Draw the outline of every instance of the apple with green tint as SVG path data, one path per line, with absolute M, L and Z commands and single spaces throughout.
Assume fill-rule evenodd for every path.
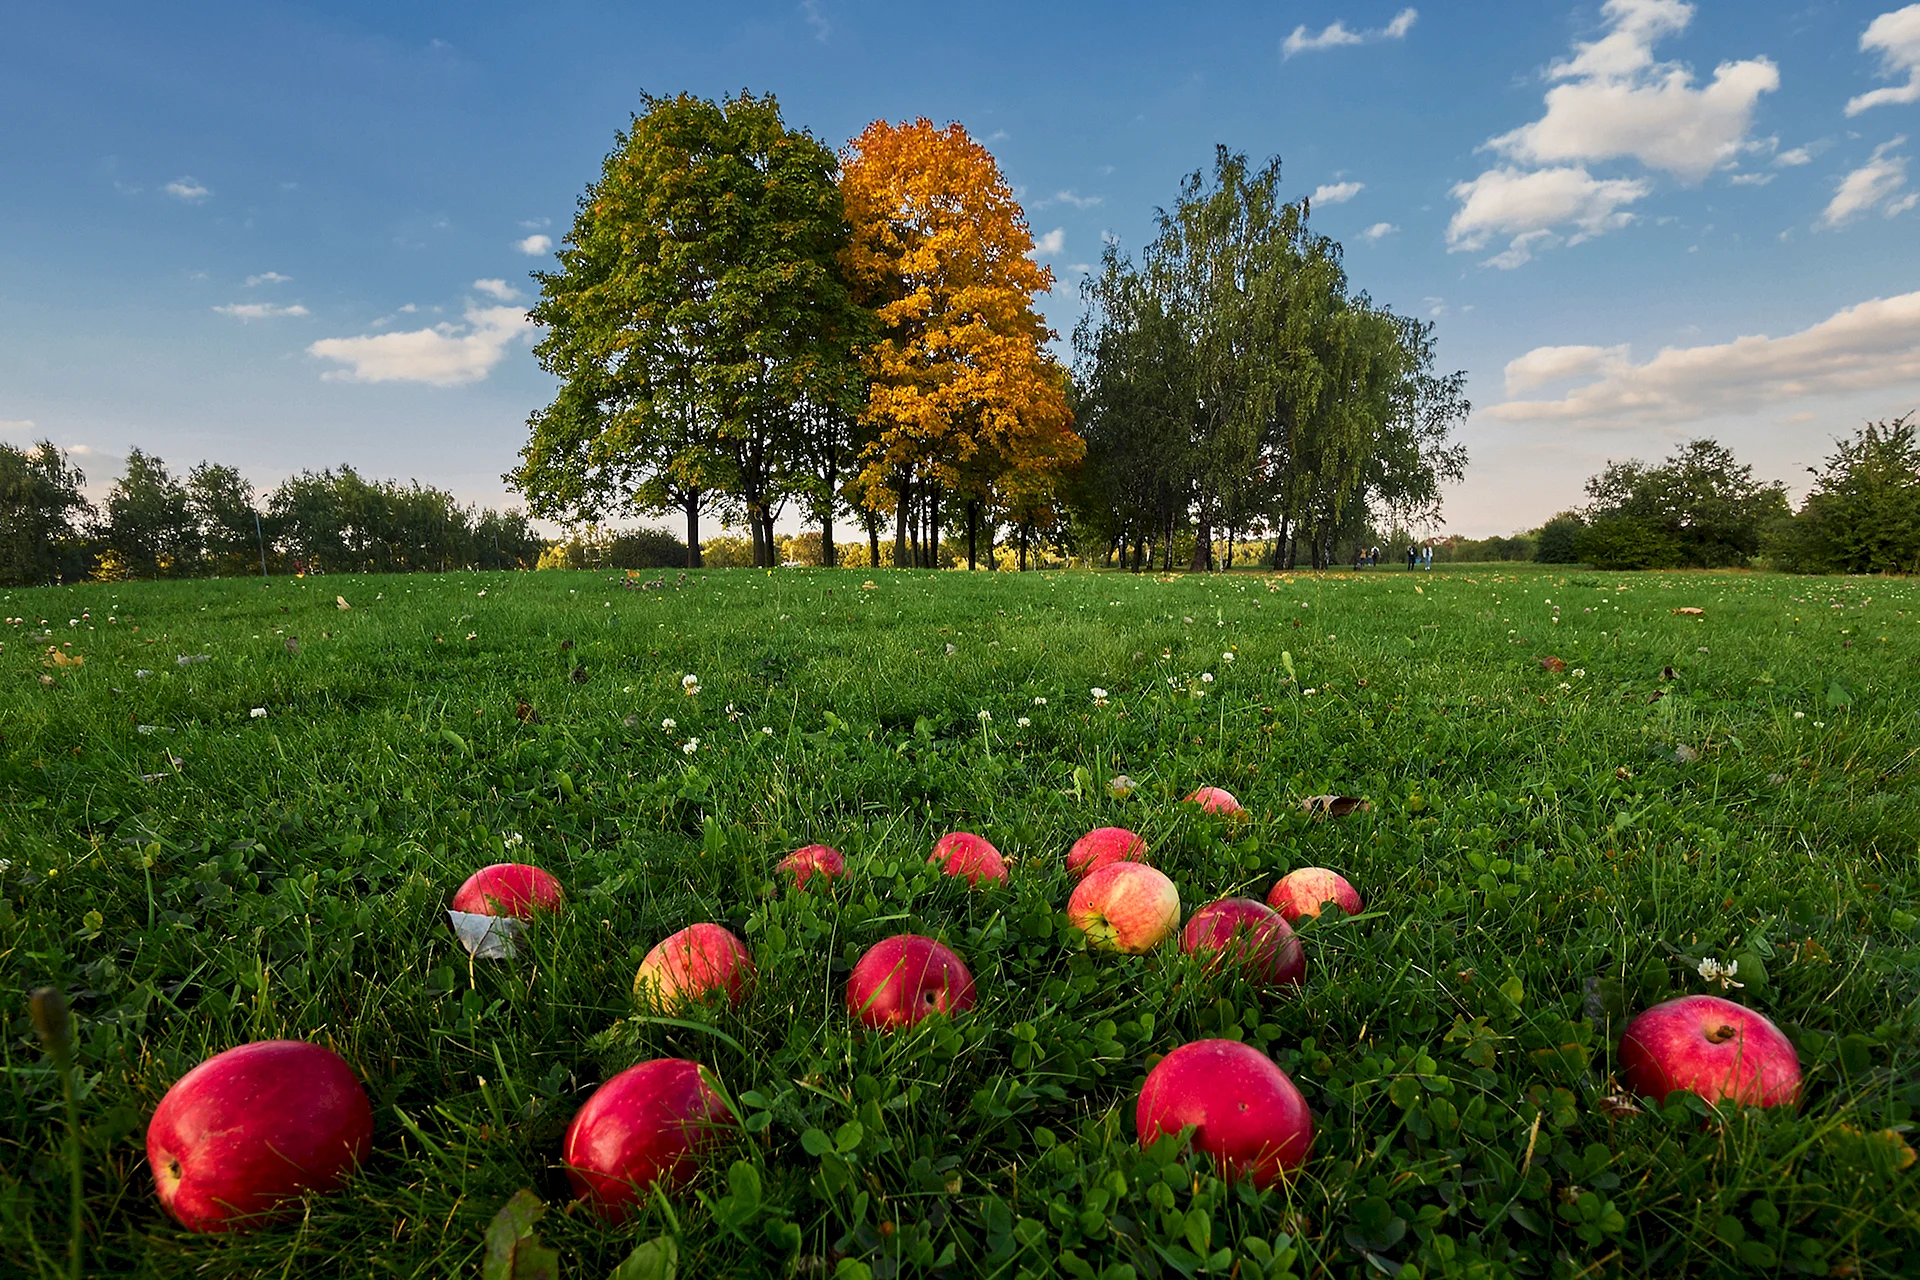
M 975 981 L 958 955 L 938 941 L 921 935 L 901 934 L 880 941 L 860 957 L 849 977 L 846 996 L 851 1014 L 866 1026 L 887 1030 L 913 1025 L 934 1012 L 953 1015 L 974 1007 Z
M 1196 804 L 1205 811 L 1216 815 L 1232 817 L 1246 814 L 1245 809 L 1231 793 L 1222 788 L 1211 786 L 1202 786 L 1187 797 L 1187 802 Z
M 1139 955 L 1160 944 L 1180 926 L 1181 910 L 1177 889 L 1166 875 L 1145 863 L 1113 862 L 1089 873 L 1074 889 L 1067 904 L 1070 923 L 1087 935 L 1090 946 Z
M 1269 892 L 1267 902 L 1291 924 L 1304 916 L 1319 916 L 1328 904 L 1338 906 L 1348 917 L 1362 914 L 1363 905 L 1360 895 L 1344 877 L 1326 868 L 1310 867 L 1293 870 L 1281 878 Z
M 1195 911 L 1182 933 L 1182 951 L 1207 959 L 1211 970 L 1230 968 L 1252 983 L 1268 986 L 1301 985 L 1306 967 L 1303 946 L 1285 919 L 1270 907 L 1252 898 L 1235 897 L 1218 900 Z
M 563 1164 L 577 1199 L 586 1200 L 602 1220 L 621 1222 L 658 1182 L 673 1187 L 690 1179 L 697 1167 L 697 1155 L 736 1122 L 722 1095 L 701 1078 L 700 1064 L 683 1058 L 645 1061 L 616 1075 L 595 1091 L 569 1124 L 563 1147 Z
M 743 943 L 731 931 L 713 923 L 699 923 L 678 931 L 654 946 L 642 961 L 635 978 L 634 992 L 643 1002 L 664 1013 L 720 993 L 729 1004 L 738 1004 L 743 988 L 754 972 L 751 958 Z
M 820 844 L 812 844 L 799 849 L 790 854 L 778 864 L 778 871 L 792 876 L 796 888 L 805 889 L 810 879 L 817 876 L 824 883 L 846 875 L 846 867 L 843 855 L 832 847 Z
M 1797 1102 L 1802 1077 L 1796 1050 L 1779 1028 L 1764 1015 L 1731 1001 L 1710 995 L 1695 995 L 1668 1001 L 1642 1012 L 1629 1023 L 1619 1045 L 1618 1062 L 1633 1093 L 1662 1100 L 1675 1091 L 1689 1091 L 1711 1102 L 1727 1099 L 1746 1106 L 1769 1107 Z
M 1145 862 L 1148 848 L 1143 838 L 1128 829 L 1113 827 L 1101 827 L 1087 832 L 1074 843 L 1067 857 L 1067 867 L 1070 875 L 1081 878 L 1100 867 L 1119 861 Z
M 563 892 L 557 879 L 542 868 L 525 864 L 501 863 L 482 868 L 467 879 L 454 895 L 452 910 L 474 914 L 504 916 L 530 921 L 536 911 L 558 911 L 563 903 Z
M 208 1058 L 179 1079 L 162 1098 L 147 1128 L 147 1153 L 161 1204 L 181 1225 L 194 1232 L 221 1233 L 249 1229 L 273 1220 L 304 1192 L 333 1190 L 371 1153 L 372 1113 L 365 1091 L 349 1065 L 330 1049 L 303 1041 L 269 1040 L 241 1045 Z
M 966 832 L 952 832 L 942 837 L 936 844 L 927 861 L 943 864 L 945 874 L 966 879 L 970 885 L 977 885 L 984 880 L 1005 885 L 1009 877 L 1003 857 L 992 844 L 980 836 Z
M 1264 1053 L 1239 1041 L 1212 1039 L 1187 1043 L 1170 1052 L 1149 1072 L 1136 1107 L 1136 1129 L 1142 1147 L 1192 1126 L 1192 1147 L 1212 1156 L 1224 1179 L 1249 1178 L 1261 1189 L 1306 1163 L 1315 1131 L 1305 1099 L 1289 1077 Z

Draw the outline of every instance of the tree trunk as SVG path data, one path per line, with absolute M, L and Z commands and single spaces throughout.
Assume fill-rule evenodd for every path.
M 939 565 L 938 550 L 940 527 L 939 521 L 940 513 L 940 491 L 936 489 L 930 492 L 928 508 L 928 567 L 938 569 Z
M 893 568 L 909 567 L 913 563 L 909 557 L 909 529 L 911 486 L 910 475 L 902 474 L 897 491 L 895 542 L 893 560 Z
M 685 509 L 687 525 L 687 568 L 692 569 L 702 568 L 702 553 L 700 539 L 699 516 L 699 492 L 689 492 L 685 499 Z
M 994 552 L 995 532 L 995 524 L 990 516 L 983 524 L 984 544 L 984 559 L 986 571 L 991 572 L 997 570 L 997 563 Z
M 763 508 L 761 514 L 762 530 L 762 539 L 767 555 L 767 567 L 775 567 L 780 563 L 774 529 L 774 515 L 770 508 Z
M 1284 560 L 1284 551 L 1291 522 L 1289 517 L 1283 517 L 1277 525 L 1274 544 L 1271 559 L 1271 570 L 1278 571 L 1283 568 Z
M 879 553 L 879 528 L 880 522 L 876 513 L 869 513 L 866 524 L 868 536 L 869 550 L 869 569 L 876 569 L 880 568 Z
M 1018 571 L 1022 573 L 1028 571 L 1027 559 L 1029 535 L 1028 526 L 1023 523 L 1019 529 L 1018 558 Z
M 1203 500 L 1196 528 L 1196 542 L 1189 571 L 1198 572 L 1211 568 L 1211 516 Z
M 827 498 L 821 517 L 822 532 L 821 565 L 828 568 L 837 567 L 838 558 L 834 535 L 834 515 L 836 468 L 830 458 L 825 471 Z
M 1228 539 L 1224 567 L 1227 572 L 1231 572 L 1233 565 L 1236 530 L 1231 524 L 1228 529 Z
M 977 541 L 979 504 L 977 499 L 969 498 L 967 506 L 967 565 L 970 572 L 977 569 Z

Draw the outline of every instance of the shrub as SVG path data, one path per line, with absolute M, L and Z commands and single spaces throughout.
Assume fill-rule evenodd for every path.
M 1578 531 L 1573 539 L 1574 560 L 1602 569 L 1651 569 L 1675 567 L 1683 563 L 1679 545 L 1661 529 L 1651 523 L 1628 517 L 1602 519 Z
M 1579 534 L 1586 529 L 1586 521 L 1576 512 L 1563 512 L 1546 522 L 1533 536 L 1534 545 L 1533 558 L 1536 562 L 1560 564 L 1579 562 L 1580 558 L 1575 545 Z

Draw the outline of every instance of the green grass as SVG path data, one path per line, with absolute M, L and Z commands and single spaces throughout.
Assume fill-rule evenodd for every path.
M 568 1277 L 604 1277 L 644 1240 L 675 1237 L 682 1276 L 1909 1275 L 1920 1273 L 1920 1168 L 1904 1168 L 1919 1091 L 1920 603 L 1911 582 L 1738 575 L 1596 575 L 1471 566 L 1422 574 L 1177 577 L 874 573 L 819 571 L 669 573 L 643 591 L 591 574 L 499 574 L 106 585 L 0 593 L 0 731 L 0 977 L 8 994 L 0 1066 L 0 1273 L 59 1274 L 69 1227 L 61 1084 L 33 1040 L 24 993 L 54 983 L 75 1006 L 89 1273 L 149 1276 L 474 1276 L 490 1219 L 523 1186 L 552 1206 L 537 1227 Z M 170 1083 L 211 1052 L 269 1036 L 334 1045 L 365 1079 L 376 1110 L 375 1157 L 345 1192 L 311 1199 L 297 1222 L 229 1239 L 188 1237 L 160 1212 L 142 1154 L 145 1120 Z M 1064 850 L 1080 832 L 1107 823 L 1140 830 L 1191 909 L 1304 864 L 1339 868 L 1368 898 L 1364 917 L 1308 927 L 1305 990 L 1274 998 L 1204 974 L 1169 946 L 1141 958 L 1088 953 L 1065 923 Z M 693 1187 L 616 1230 L 572 1206 L 557 1159 L 564 1125 L 597 1083 L 636 1060 L 693 1056 L 715 1069 L 748 1120 Z M 1131 1110 L 1149 1063 L 1182 1041 L 1226 1034 L 1266 1048 L 1306 1092 L 1320 1130 L 1304 1176 L 1265 1195 L 1214 1180 L 1205 1161 L 1136 1145 Z M 1798 1112 L 1604 1107 L 1621 1013 L 1702 989 L 1700 959 L 1739 960 L 1738 998 L 1775 1018 L 1799 1046 L 1808 1084 Z M 844 975 L 866 944 L 908 928 L 948 939 L 980 982 L 976 1010 L 890 1037 L 854 1031 L 843 1008 Z M 756 954 L 759 983 L 740 1009 L 649 1021 L 628 995 L 639 958 L 664 934 L 701 919 L 731 926 Z M 546 865 L 571 895 L 516 962 L 469 964 L 444 926 L 445 900 L 473 867 L 508 857 Z M 1015 860 L 1011 888 L 972 892 L 923 865 L 946 829 L 980 831 Z M 831 896 L 782 892 L 771 870 L 784 851 L 817 839 L 846 851 L 853 873 Z M 1236 831 L 1175 802 L 1202 782 L 1231 788 L 1254 814 Z M 1368 796 L 1372 812 L 1316 823 L 1298 804 L 1325 791 Z

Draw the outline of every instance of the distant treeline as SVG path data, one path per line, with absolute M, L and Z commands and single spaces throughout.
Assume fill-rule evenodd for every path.
M 522 512 L 478 510 L 431 486 L 367 480 L 349 466 L 291 476 L 262 498 L 234 467 L 204 462 L 178 476 L 160 459 L 135 448 L 100 509 L 84 497 L 85 475 L 48 441 L 26 449 L 0 444 L 0 584 L 20 585 L 83 580 L 247 575 L 265 572 L 400 572 L 470 567 L 497 569 L 533 568 L 545 545 Z

